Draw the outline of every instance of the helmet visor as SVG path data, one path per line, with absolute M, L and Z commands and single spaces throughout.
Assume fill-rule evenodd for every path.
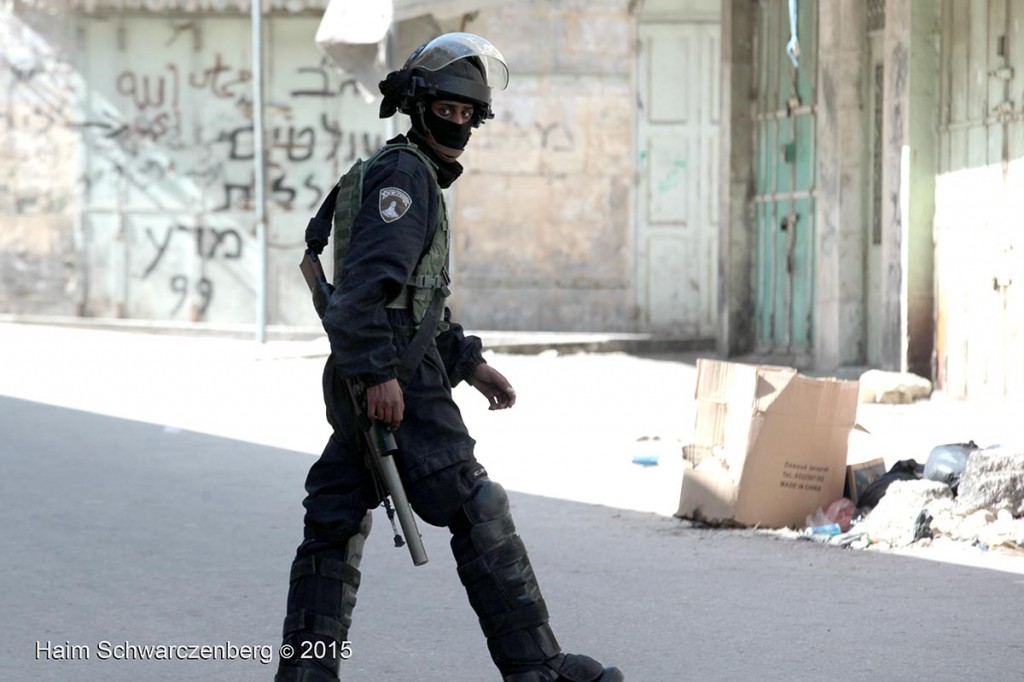
M 404 67 L 409 69 L 420 68 L 430 71 L 437 71 L 460 59 L 476 57 L 483 68 L 486 83 L 489 88 L 506 89 L 509 77 L 508 69 L 503 56 L 490 42 L 476 35 L 467 33 L 450 33 L 438 37 L 428 43 Z

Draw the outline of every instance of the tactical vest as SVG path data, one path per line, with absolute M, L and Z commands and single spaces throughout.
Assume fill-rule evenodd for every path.
M 365 161 L 358 160 L 340 180 L 334 215 L 334 286 L 338 288 L 341 282 L 344 264 L 350 241 L 353 223 L 363 204 L 363 184 L 366 171 L 385 155 L 401 151 L 411 152 L 425 164 L 435 185 L 439 199 L 437 221 L 433 239 L 428 249 L 418 262 L 402 293 L 387 303 L 386 308 L 411 310 L 415 326 L 419 327 L 437 291 L 444 297 L 448 297 L 450 280 L 448 269 L 450 246 L 449 226 L 444 196 L 437 182 L 435 164 L 413 144 L 406 143 L 385 146 Z M 447 323 L 439 321 L 438 333 L 447 328 Z

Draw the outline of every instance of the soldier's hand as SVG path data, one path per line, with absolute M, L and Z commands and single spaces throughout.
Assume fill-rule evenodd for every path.
M 383 383 L 367 387 L 366 393 L 367 401 L 367 415 L 370 419 L 379 421 L 393 429 L 397 429 L 404 417 L 404 401 L 402 391 L 397 379 L 392 379 Z
M 512 407 L 516 401 L 516 394 L 507 379 L 499 372 L 486 363 L 482 363 L 476 367 L 469 383 L 488 399 L 489 410 L 498 410 Z

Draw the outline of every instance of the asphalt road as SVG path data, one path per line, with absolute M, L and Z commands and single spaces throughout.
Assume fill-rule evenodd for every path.
M 3 577 L 0 624 L 0 680 L 64 681 L 271 680 L 275 665 L 253 660 L 278 645 L 291 556 L 300 537 L 302 482 L 311 458 L 304 454 L 176 429 L 0 397 L 0 573 Z M 621 666 L 630 682 L 673 682 L 677 680 L 1024 680 L 1024 641 L 1019 630 L 1023 576 L 868 552 L 853 552 L 744 532 L 698 530 L 664 517 L 513 493 L 514 514 L 537 569 L 562 646 Z M 423 528 L 431 563 L 414 569 L 405 550 L 393 549 L 383 513 L 378 513 L 364 562 L 364 581 L 351 634 L 353 656 L 342 667 L 345 682 L 476 682 L 498 679 L 456 576 L 444 529 Z M 256 647 L 247 660 L 118 660 L 124 645 L 227 645 Z

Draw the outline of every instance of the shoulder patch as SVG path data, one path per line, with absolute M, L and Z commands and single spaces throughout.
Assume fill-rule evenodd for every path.
M 412 200 L 408 193 L 401 189 L 394 187 L 381 188 L 379 195 L 379 212 L 382 219 L 387 223 L 393 222 L 404 216 L 412 205 Z

